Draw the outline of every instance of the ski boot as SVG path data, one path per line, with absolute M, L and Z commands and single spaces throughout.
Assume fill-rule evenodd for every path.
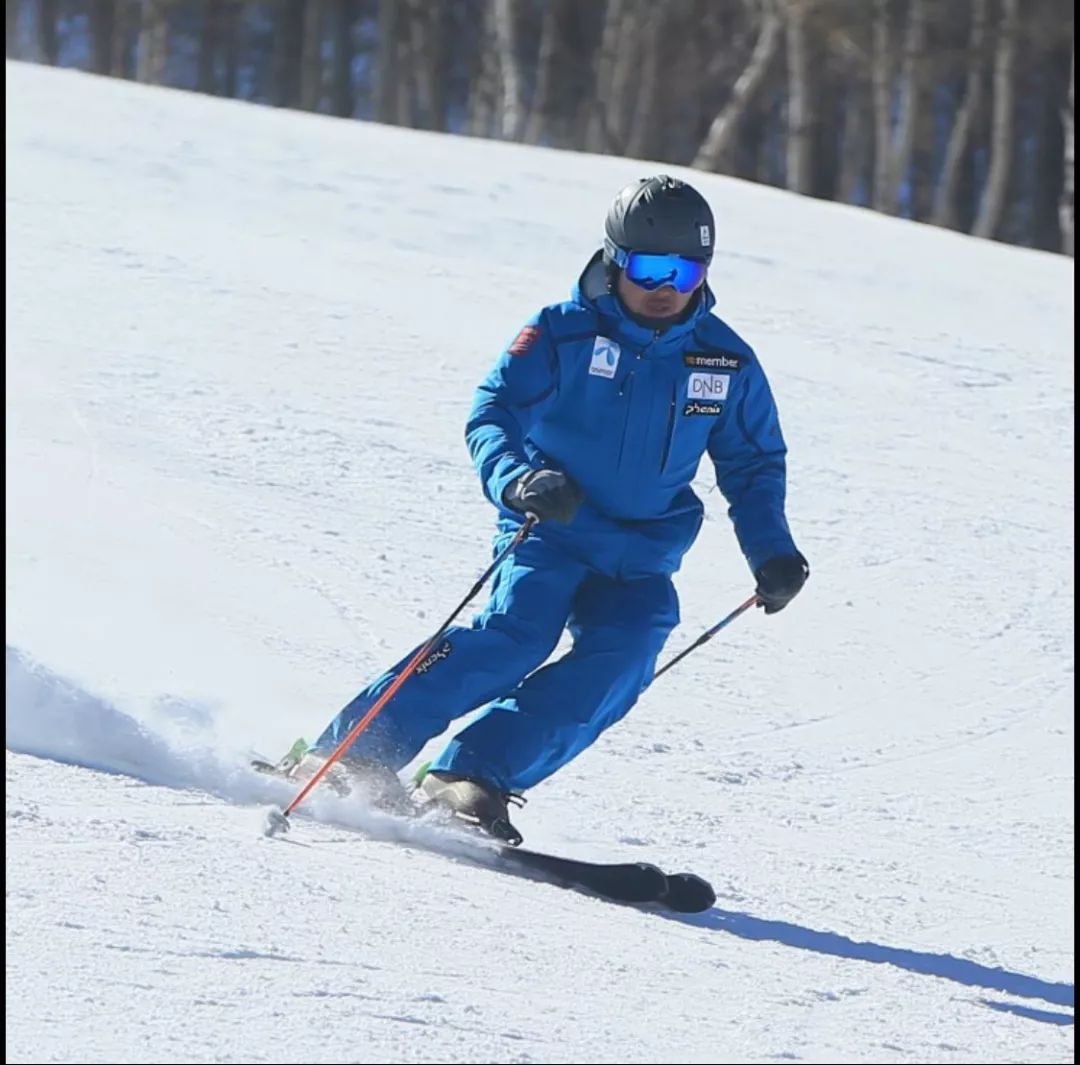
M 416 788 L 426 800 L 444 808 L 457 818 L 476 826 L 488 835 L 512 846 L 519 846 L 524 838 L 509 820 L 509 807 L 511 803 L 521 806 L 525 801 L 521 795 L 500 792 L 484 781 L 438 770 L 430 770 L 426 764 L 418 772 L 414 780 Z
M 398 775 L 388 767 L 371 759 L 343 757 L 327 770 L 322 780 L 340 797 L 359 796 L 368 804 L 385 812 L 399 814 L 410 813 L 415 807 Z M 299 785 L 305 785 L 326 762 L 326 756 L 310 749 L 302 738 L 296 742 L 285 756 L 270 768 L 258 764 L 254 767 L 281 776 Z

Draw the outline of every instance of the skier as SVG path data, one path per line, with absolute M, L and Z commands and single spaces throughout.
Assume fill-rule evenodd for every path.
M 530 513 L 540 521 L 495 573 L 490 601 L 470 626 L 453 627 L 340 760 L 346 772 L 389 800 L 402 788 L 397 773 L 455 720 L 482 706 L 484 711 L 451 739 L 417 784 L 422 795 L 510 844 L 522 841 L 508 814 L 508 803 L 567 764 L 628 712 L 652 678 L 658 656 L 680 617 L 672 576 L 700 530 L 704 506 L 689 485 L 707 451 L 766 614 L 783 610 L 810 575 L 785 518 L 786 449 L 769 385 L 754 352 L 728 325 L 710 313 L 716 301 L 705 280 L 717 238 L 712 211 L 698 191 L 664 174 L 633 182 L 618 193 L 607 214 L 603 247 L 591 257 L 568 301 L 544 307 L 516 334 L 479 388 L 466 426 L 466 440 L 487 497 L 498 510 L 496 552 L 507 544 Z M 300 780 L 309 778 L 416 653 L 415 649 L 343 707 L 292 771 Z M 571 651 L 545 666 L 566 627 L 574 638 Z

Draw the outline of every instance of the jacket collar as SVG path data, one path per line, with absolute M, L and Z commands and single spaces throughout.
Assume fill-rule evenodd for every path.
M 604 332 L 622 344 L 641 349 L 652 345 L 652 350 L 661 355 L 676 351 L 680 352 L 685 348 L 698 324 L 707 316 L 715 304 L 715 298 L 707 283 L 703 287 L 695 308 L 685 320 L 668 327 L 660 333 L 633 320 L 627 313 L 618 297 L 609 290 L 607 273 L 602 251 L 597 251 L 588 262 L 571 294 L 572 301 L 599 314 Z

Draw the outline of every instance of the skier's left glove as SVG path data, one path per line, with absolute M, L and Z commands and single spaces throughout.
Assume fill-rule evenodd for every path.
M 809 576 L 809 566 L 801 552 L 794 555 L 779 556 L 763 563 L 755 573 L 757 584 L 756 592 L 767 615 L 780 611 L 795 597 L 802 588 Z

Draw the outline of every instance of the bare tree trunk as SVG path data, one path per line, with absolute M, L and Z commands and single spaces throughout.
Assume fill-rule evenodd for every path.
M 665 23 L 670 16 L 667 4 L 661 0 L 653 0 L 642 15 L 640 37 L 643 53 L 639 75 L 636 107 L 627 134 L 625 153 L 630 157 L 661 156 L 659 141 L 660 102 L 659 97 L 659 73 L 661 60 L 666 62 L 668 41 L 664 32 Z
M 525 119 L 523 100 L 523 80 L 521 66 L 517 54 L 517 21 L 520 15 L 513 0 L 492 0 L 492 11 L 500 73 L 501 93 L 499 131 L 503 140 L 519 140 L 524 127 Z
M 530 144 L 540 144 L 545 134 L 553 99 L 553 83 L 558 56 L 559 24 L 562 4 L 560 0 L 549 0 L 544 11 L 536 68 L 536 84 L 524 132 L 523 139 Z
M 445 131 L 448 127 L 448 104 L 450 97 L 450 84 L 451 60 L 450 51 L 451 33 L 453 26 L 450 9 L 445 4 L 423 5 L 427 22 L 426 35 L 426 58 L 430 79 L 430 98 L 431 128 Z
M 809 4 L 804 0 L 788 0 L 785 7 L 789 88 L 787 118 L 786 167 L 787 189 L 804 195 L 810 193 L 813 169 L 813 147 L 816 118 L 814 88 L 811 82 L 810 45 L 808 39 L 807 18 Z
M 197 72 L 197 89 L 205 93 L 233 97 L 237 95 L 237 76 L 239 43 L 238 30 L 243 5 L 234 2 L 223 3 L 218 0 L 201 0 Z M 224 57 L 224 78 L 219 78 L 218 70 L 219 60 Z
M 892 158 L 892 117 L 893 83 L 895 59 L 892 49 L 891 14 L 891 0 L 874 0 L 872 78 L 875 131 L 875 156 L 872 204 L 875 210 L 884 211 L 889 209 L 889 190 L 892 186 L 891 164 Z
M 1004 212 L 1013 156 L 1013 142 L 1015 82 L 1014 71 L 1019 27 L 1018 18 L 1018 0 L 1003 0 L 1003 15 L 995 56 L 994 85 L 994 112 L 991 142 L 990 167 L 979 211 L 972 228 L 973 235 L 984 238 L 992 238 L 996 233 Z
M 586 147 L 588 151 L 624 154 L 635 104 L 636 74 L 642 43 L 639 28 L 649 7 L 638 0 L 609 0 L 596 69 L 596 76 L 591 103 L 591 111 L 586 134 Z M 638 7 L 644 8 L 639 16 Z
M 849 81 L 844 104 L 844 113 L 841 146 L 842 155 L 837 197 L 841 202 L 850 203 L 864 202 L 863 194 L 868 193 L 873 170 L 872 114 L 869 99 L 868 85 L 856 83 L 853 87 Z
M 919 113 L 921 108 L 922 82 L 921 62 L 925 46 L 928 9 L 928 0 L 912 0 L 904 43 L 899 86 L 903 103 L 897 126 L 892 158 L 889 165 L 888 212 L 893 214 L 899 210 L 899 187 L 911 166 Z
M 619 22 L 616 49 L 611 72 L 611 81 L 604 104 L 608 120 L 613 149 L 620 154 L 625 154 L 630 132 L 630 126 L 636 102 L 636 91 L 639 87 L 638 71 L 642 58 L 641 52 L 651 50 L 653 42 L 643 42 L 641 28 L 644 24 L 645 12 L 638 9 L 654 4 L 654 0 L 626 0 Z
M 1074 89 L 1075 45 L 1070 68 L 1069 90 L 1066 105 L 1062 112 L 1062 118 L 1064 137 L 1064 173 L 1063 186 L 1059 206 L 1059 214 L 1063 253 L 1074 258 Z
M 375 100 L 375 116 L 378 121 L 391 124 L 396 118 L 399 73 L 397 68 L 400 15 L 399 0 L 379 0 L 377 28 L 378 35 L 377 78 Z
M 59 52 L 59 44 L 57 32 L 57 0 L 39 0 L 38 9 L 38 44 L 41 59 L 46 63 L 54 65 L 58 62 Z
M 305 110 L 319 111 L 323 92 L 323 70 L 322 53 L 325 0 L 306 0 L 304 6 L 304 17 L 302 34 L 300 107 Z
M 355 12 L 351 0 L 336 0 L 330 7 L 330 34 L 332 41 L 332 67 L 330 83 L 330 112 L 341 117 L 350 117 L 353 112 L 352 70 L 353 48 L 352 29 Z
M 739 123 L 736 136 L 727 153 L 731 163 L 728 171 L 731 175 L 753 182 L 766 182 L 764 157 L 767 150 L 766 143 L 769 134 L 765 111 L 761 104 L 759 95 L 758 101 L 749 105 L 744 113 L 743 120 Z
M 293 0 L 279 0 L 274 12 L 274 29 L 271 92 L 271 99 L 275 106 L 290 108 L 298 107 L 301 99 L 301 64 L 304 23 L 304 7 Z
M 552 102 L 548 118 L 548 139 L 552 146 L 580 150 L 584 148 L 586 135 L 592 114 L 595 95 L 596 44 L 585 29 L 591 9 L 585 10 L 579 0 L 558 0 L 558 23 L 556 35 L 556 66 L 552 81 Z
M 715 4 L 714 0 L 692 0 L 691 22 L 682 26 L 686 42 L 679 60 L 680 72 L 684 65 L 691 84 L 700 84 L 703 91 L 690 94 L 690 102 L 675 79 L 667 78 L 669 113 L 677 113 L 686 108 L 688 129 L 680 136 L 680 130 L 673 131 L 683 154 L 691 161 L 705 141 L 713 122 L 733 93 L 761 36 L 764 15 L 771 7 L 782 25 L 778 0 L 751 0 L 738 4 Z M 740 159 L 737 152 L 747 142 L 749 125 L 757 126 L 757 133 L 764 134 L 761 123 L 768 109 L 763 100 L 779 65 L 770 61 L 761 82 L 750 97 L 725 150 L 727 173 L 753 173 L 755 157 L 759 163 L 765 152 L 759 150 L 764 143 L 763 136 L 749 137 L 753 148 Z M 679 142 L 688 142 L 689 150 Z M 777 52 L 782 44 L 778 38 Z
M 137 48 L 137 58 L 136 79 L 140 82 L 151 84 L 164 84 L 168 54 L 168 0 L 143 0 L 141 11 L 141 20 Z
M 1023 170 L 1030 208 L 1020 213 L 1022 230 L 1018 240 L 1026 246 L 1054 252 L 1062 252 L 1062 240 L 1059 209 L 1063 188 L 1065 144 L 1063 120 L 1068 88 L 1068 80 L 1062 55 L 1054 63 L 1049 57 L 1031 55 L 1028 62 L 1023 64 L 1025 71 L 1022 84 L 1026 84 L 1030 111 L 1031 148 Z
M 626 0 L 607 0 L 604 27 L 595 66 L 596 78 L 589 124 L 586 133 L 585 150 L 597 153 L 612 151 L 614 137 L 611 132 L 608 108 Z
M 468 135 L 487 137 L 492 135 L 500 84 L 500 79 L 497 34 L 493 23 L 494 9 L 487 6 L 477 45 L 478 50 L 474 59 L 474 69 L 469 88 L 467 131 Z
M 911 162 L 911 179 L 910 217 L 919 221 L 928 221 L 932 218 L 935 177 L 935 156 L 934 131 L 935 117 L 930 107 L 920 106 L 916 115 L 914 140 Z
M 116 0 L 114 7 L 113 36 L 111 52 L 111 74 L 116 77 L 129 78 L 134 76 L 134 64 L 132 60 L 132 42 L 138 39 L 140 23 L 140 0 Z
M 927 12 L 927 0 L 912 0 L 907 30 L 905 34 L 899 88 L 902 104 L 894 136 L 891 126 L 891 114 L 894 89 L 892 75 L 894 61 L 891 52 L 891 36 L 888 18 L 888 0 L 877 0 L 875 15 L 875 106 L 877 126 L 874 209 L 894 215 L 899 209 L 899 188 L 910 167 L 920 101 L 920 77 L 919 64 L 925 41 Z
M 976 119 L 982 107 L 983 87 L 983 58 L 986 41 L 987 19 L 987 0 L 972 0 L 972 23 L 964 95 L 957 113 L 946 150 L 936 193 L 932 216 L 934 224 L 951 228 L 958 228 L 956 201 L 961 174 L 961 163 L 968 149 Z
M 6 57 L 15 58 L 18 52 L 18 38 L 19 16 L 21 4 L 20 0 L 6 0 Z
M 225 62 L 223 94 L 229 98 L 239 98 L 239 67 L 241 51 L 240 27 L 244 5 L 237 3 L 224 4 L 221 15 L 222 27 L 220 42 L 220 51 L 224 53 Z
M 222 9 L 220 3 L 216 3 L 212 0 L 202 0 L 199 13 L 200 17 L 197 72 L 196 84 L 198 91 L 208 94 L 216 94 L 218 89 L 216 63 L 221 34 L 220 15 Z
M 750 60 L 736 82 L 730 98 L 724 107 L 713 119 L 705 138 L 691 164 L 695 168 L 719 172 L 726 163 L 725 157 L 734 137 L 740 119 L 764 80 L 769 67 L 779 48 L 782 30 L 782 20 L 773 5 L 769 3 L 764 8 L 762 26 Z
M 418 106 L 416 70 L 420 63 L 420 56 L 416 54 L 414 28 L 420 17 L 420 10 L 406 2 L 403 6 L 399 17 L 394 68 L 397 74 L 395 91 L 396 107 L 393 122 L 399 126 L 411 128 L 417 124 L 417 110 Z
M 112 53 L 115 19 L 115 0 L 90 0 L 88 7 L 88 26 L 91 48 L 91 71 L 107 76 L 112 70 Z
M 411 62 L 413 90 L 415 94 L 415 109 L 412 122 L 417 128 L 432 129 L 440 128 L 440 120 L 435 101 L 437 83 L 445 78 L 445 73 L 441 68 L 441 19 L 446 10 L 445 5 L 428 5 L 419 0 L 410 0 L 408 45 L 412 58 Z M 441 101 L 445 108 L 445 96 Z

